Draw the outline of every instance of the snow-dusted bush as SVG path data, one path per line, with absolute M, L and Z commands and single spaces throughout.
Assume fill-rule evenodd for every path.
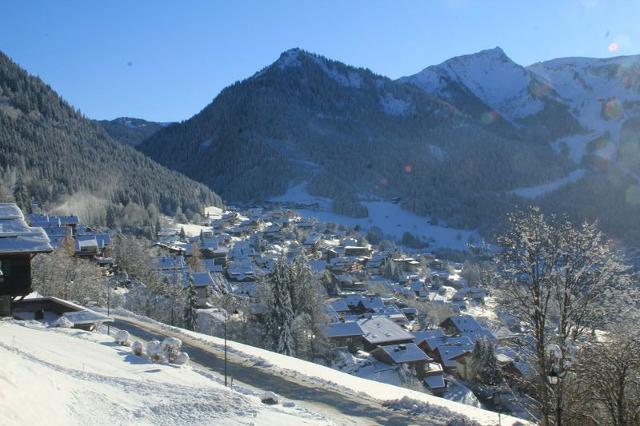
M 146 353 L 149 358 L 152 362 L 158 363 L 162 363 L 166 362 L 167 358 L 163 349 L 159 341 L 155 339 L 154 341 L 148 342 L 146 346 Z
M 66 317 L 64 316 L 60 316 L 56 321 L 54 324 L 55 327 L 68 328 L 73 328 L 74 324 Z
M 189 360 L 190 360 L 189 355 L 185 352 L 180 352 L 174 361 L 175 364 L 180 365 L 184 365 L 188 364 Z
M 261 398 L 261 402 L 265 404 L 272 405 L 278 404 L 279 400 L 279 399 L 278 395 L 273 392 L 269 391 L 267 391 L 262 394 Z
M 180 339 L 173 337 L 168 337 L 163 340 L 161 347 L 165 355 L 169 362 L 174 363 L 181 352 L 182 343 Z
M 125 346 L 129 346 L 130 344 L 130 333 L 125 330 L 119 330 L 116 335 L 116 342 L 120 345 Z
M 133 353 L 138 356 L 142 356 L 144 351 L 144 347 L 142 343 L 138 341 L 134 341 L 131 345 L 131 348 Z

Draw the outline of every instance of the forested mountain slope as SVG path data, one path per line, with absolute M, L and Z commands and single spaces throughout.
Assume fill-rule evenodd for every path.
M 98 123 L 85 118 L 64 101 L 48 86 L 38 78 L 29 75 L 0 51 L 0 171 L 5 189 L 20 191 L 23 204 L 32 197 L 41 203 L 62 204 L 71 199 L 80 204 L 83 200 L 83 193 L 87 195 L 86 203 L 93 204 L 97 218 L 105 219 L 108 209 L 113 214 L 127 207 L 129 212 L 139 210 L 155 213 L 159 210 L 173 215 L 178 206 L 185 211 L 200 211 L 203 205 L 221 205 L 221 199 L 208 188 L 160 165 L 134 149 L 112 140 Z
M 457 226 L 477 227 L 495 222 L 495 215 L 514 203 L 506 191 L 561 177 L 573 168 L 567 158 L 556 154 L 547 142 L 520 136 L 517 127 L 505 121 L 493 122 L 472 115 L 412 85 L 390 79 L 297 49 L 283 53 L 275 63 L 252 76 L 225 89 L 197 115 L 186 121 L 162 129 L 140 145 L 139 149 L 161 163 L 215 188 L 226 198 L 235 201 L 259 200 L 283 193 L 293 181 L 307 181 L 309 192 L 333 198 L 338 211 L 359 215 L 365 214 L 357 203 L 359 198 L 402 196 L 404 206 L 418 213 L 445 218 Z
M 115 140 L 133 146 L 137 145 L 161 129 L 172 123 L 163 123 L 153 122 L 137 118 L 124 117 L 120 117 L 112 120 L 100 120 L 98 121 L 110 136 Z

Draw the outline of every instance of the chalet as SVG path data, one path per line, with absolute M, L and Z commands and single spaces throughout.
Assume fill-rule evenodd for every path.
M 88 257 L 94 257 L 98 255 L 100 251 L 97 239 L 93 236 L 87 236 L 85 237 L 77 237 L 75 245 L 75 253 L 77 256 Z
M 413 342 L 413 336 L 397 324 L 385 317 L 366 318 L 357 321 L 364 333 L 363 338 L 365 350 L 372 350 L 379 346 L 407 343 Z
M 335 323 L 331 323 L 326 326 L 323 331 L 324 334 L 330 342 L 331 347 L 345 347 L 354 352 L 362 347 L 362 339 L 364 332 L 357 322 L 337 322 Z
M 456 315 L 448 318 L 439 325 L 441 327 L 451 334 L 468 337 L 473 342 L 481 338 L 486 338 L 494 342 L 495 338 L 489 330 L 483 327 L 477 322 L 475 318 L 469 315 Z
M 465 353 L 472 353 L 473 349 L 473 343 L 469 342 L 464 344 L 452 344 L 448 343 L 437 347 L 435 351 L 435 357 L 447 372 L 455 372 L 458 365 L 457 359 Z
M 196 292 L 197 298 L 198 307 L 204 308 L 209 306 L 208 301 L 209 291 L 217 293 L 219 289 L 215 288 L 215 283 L 213 278 L 211 274 L 207 271 L 205 272 L 197 272 L 190 274 L 189 279 L 189 284 L 194 286 Z
M 372 250 L 370 246 L 345 246 L 344 249 L 344 256 L 359 257 L 369 257 L 371 254 Z
M 17 298 L 22 298 L 30 293 L 32 284 L 31 277 L 31 260 L 36 254 L 49 252 L 53 251 L 48 237 L 42 228 L 28 226 L 20 209 L 13 203 L 1 203 L 0 208 L 0 316 L 11 315 L 11 302 Z
M 446 389 L 446 383 L 444 377 L 444 373 L 441 365 L 437 363 L 429 363 L 425 371 L 425 376 L 423 382 L 428 389 L 435 395 L 442 395 Z
M 380 346 L 371 351 L 371 355 L 378 360 L 389 365 L 408 365 L 414 369 L 418 378 L 423 378 L 426 374 L 426 365 L 433 360 L 426 355 L 420 348 L 413 343 L 401 344 Z

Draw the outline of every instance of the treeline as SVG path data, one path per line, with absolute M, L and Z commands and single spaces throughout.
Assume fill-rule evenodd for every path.
M 5 192 L 13 193 L 18 186 L 24 200 L 35 200 L 53 207 L 62 206 L 72 198 L 75 203 L 82 200 L 78 195 L 89 194 L 97 200 L 101 210 L 97 215 L 106 218 L 107 207 L 112 206 L 123 208 L 131 204 L 146 209 L 153 204 L 161 212 L 173 215 L 179 206 L 185 211 L 200 212 L 205 205 L 222 205 L 220 198 L 208 188 L 160 165 L 130 147 L 116 142 L 109 137 L 99 124 L 85 118 L 64 101 L 48 86 L 38 78 L 29 75 L 5 55 L 0 52 L 0 172 Z M 88 199 L 95 209 L 94 199 Z M 31 205 L 21 205 L 26 211 Z

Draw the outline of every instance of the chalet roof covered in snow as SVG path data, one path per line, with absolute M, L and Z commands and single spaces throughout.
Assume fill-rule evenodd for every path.
M 211 276 L 210 272 L 206 271 L 204 272 L 195 272 L 191 274 L 191 281 L 195 287 L 206 287 L 214 285 L 214 281 L 212 276 Z
M 465 353 L 471 353 L 473 350 L 473 343 L 468 345 L 441 345 L 436 349 L 444 367 L 450 368 L 455 367 L 456 363 L 456 358 Z
M 28 226 L 20 209 L 15 204 L 9 203 L 0 203 L 0 254 L 49 252 L 53 250 L 48 237 L 42 228 Z
M 444 337 L 444 332 L 440 329 L 433 329 L 435 330 L 414 331 L 412 333 L 415 338 L 415 343 L 417 344 L 428 339 L 438 339 Z
M 383 346 L 377 348 L 372 352 L 384 352 L 395 364 L 422 362 L 434 361 L 424 353 L 418 346 L 413 343 L 408 343 L 406 344 L 402 344 Z
M 447 327 L 452 326 L 462 336 L 467 336 L 473 341 L 483 337 L 492 340 L 496 339 L 490 331 L 479 324 L 474 317 L 467 315 L 456 315 L 450 317 L 442 323 L 442 326 Z
M 361 336 L 365 333 L 357 322 L 339 322 L 337 323 L 332 323 L 327 325 L 324 330 L 325 336 L 331 338 L 346 337 Z
M 444 379 L 444 376 L 441 374 L 434 374 L 432 375 L 428 375 L 424 378 L 424 382 L 430 390 L 433 390 L 445 388 L 446 386 Z
M 368 319 L 362 319 L 358 321 L 358 323 L 364 332 L 364 339 L 371 344 L 381 344 L 404 341 L 409 342 L 413 340 L 413 336 L 391 320 L 385 317 L 376 317 Z

